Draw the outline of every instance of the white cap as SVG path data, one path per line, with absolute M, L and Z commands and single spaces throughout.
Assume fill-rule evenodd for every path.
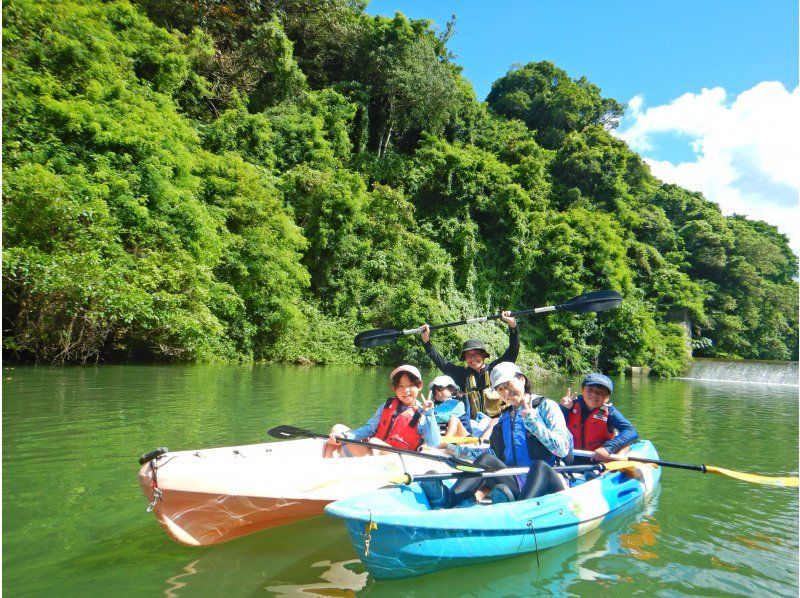
M 492 390 L 496 389 L 496 387 L 509 381 L 516 377 L 518 375 L 524 375 L 518 366 L 512 362 L 501 362 L 493 368 L 490 374 L 490 381 Z
M 420 381 L 422 380 L 422 376 L 418 368 L 414 366 L 405 364 L 399 366 L 392 371 L 389 376 L 392 381 L 395 376 L 400 373 L 405 372 L 410 374 Z
M 433 379 L 429 384 L 429 390 L 432 390 L 434 386 L 442 387 L 446 387 L 453 386 L 456 390 L 460 390 L 459 386 L 455 382 L 450 376 L 440 375 Z

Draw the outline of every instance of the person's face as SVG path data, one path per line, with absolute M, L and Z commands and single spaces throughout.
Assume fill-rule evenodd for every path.
M 397 386 L 394 386 L 394 391 L 395 395 L 402 404 L 407 405 L 412 405 L 416 400 L 422 385 L 421 381 L 416 383 L 404 372 L 400 377 Z
M 522 404 L 525 393 L 524 388 L 524 381 L 518 377 L 517 377 L 496 387 L 496 390 L 503 401 L 508 404 L 515 406 Z
M 478 349 L 468 350 L 464 355 L 464 359 L 468 366 L 474 370 L 479 371 L 483 366 L 485 362 L 485 355 L 483 351 Z
M 604 387 L 596 385 L 587 385 L 582 387 L 582 395 L 587 406 L 591 409 L 597 409 L 605 403 L 610 396 L 610 392 Z
M 433 398 L 438 404 L 452 397 L 453 394 L 451 388 L 449 387 L 434 386 L 433 391 Z

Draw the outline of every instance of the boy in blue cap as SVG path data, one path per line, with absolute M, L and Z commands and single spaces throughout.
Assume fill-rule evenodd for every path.
M 565 417 L 568 427 L 574 438 L 574 449 L 593 451 L 591 460 L 603 462 L 613 460 L 612 454 L 627 454 L 629 445 L 638 440 L 638 433 L 634 426 L 609 402 L 614 387 L 610 378 L 600 373 L 591 373 L 585 377 L 582 383 L 582 395 L 573 396 L 570 388 L 561 400 L 561 409 Z

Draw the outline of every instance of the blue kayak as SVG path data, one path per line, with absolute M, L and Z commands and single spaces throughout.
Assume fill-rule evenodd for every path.
M 432 510 L 419 484 L 382 488 L 331 503 L 325 507 L 326 514 L 343 519 L 357 554 L 375 579 L 394 579 L 415 576 L 446 568 L 503 558 L 544 549 L 564 543 L 588 532 L 629 505 L 652 493 L 660 480 L 661 469 L 637 463 L 630 470 L 606 472 L 596 478 L 585 482 L 579 474 L 571 487 L 563 491 L 536 498 L 494 505 L 475 504 L 451 509 Z M 631 456 L 658 459 L 657 451 L 648 440 L 632 445 Z

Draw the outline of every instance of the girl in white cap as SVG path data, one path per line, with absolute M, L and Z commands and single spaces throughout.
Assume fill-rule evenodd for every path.
M 490 469 L 525 466 L 529 467 L 528 476 L 492 478 L 476 478 L 459 480 L 450 491 L 426 482 L 421 483 L 432 506 L 456 506 L 464 500 L 472 500 L 477 490 L 479 498 L 490 488 L 492 502 L 505 502 L 534 497 L 559 491 L 567 487 L 566 480 L 550 467 L 571 458 L 572 438 L 558 404 L 541 396 L 531 393 L 530 383 L 515 363 L 502 361 L 491 370 L 490 379 L 492 390 L 497 391 L 505 407 L 491 433 L 489 440 L 490 450 L 476 459 L 475 464 Z
M 367 440 L 371 443 L 388 445 L 414 451 L 419 450 L 423 444 L 437 448 L 442 440 L 435 417 L 433 403 L 429 398 L 420 403 L 417 399 L 423 386 L 421 374 L 417 368 L 411 365 L 404 364 L 394 369 L 389 375 L 394 395 L 386 400 L 366 424 L 356 430 L 352 430 L 344 424 L 334 424 L 324 453 L 324 457 L 341 456 L 362 456 L 374 454 L 370 447 L 339 443 L 337 437 L 353 440 Z

